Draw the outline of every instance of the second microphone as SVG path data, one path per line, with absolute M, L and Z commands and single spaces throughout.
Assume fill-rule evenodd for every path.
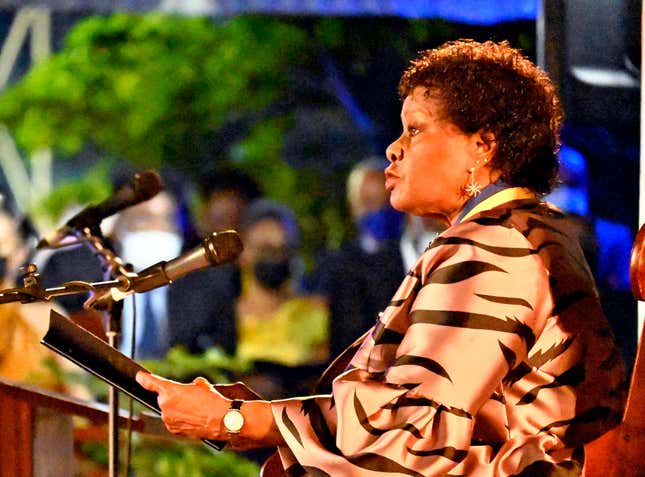
M 200 245 L 174 259 L 167 262 L 163 261 L 146 268 L 138 273 L 135 277 L 129 278 L 127 286 L 121 290 L 125 292 L 145 292 L 168 284 L 192 272 L 207 268 L 211 266 L 218 266 L 235 260 L 243 250 L 242 242 L 237 232 L 232 230 L 213 233 L 204 239 Z

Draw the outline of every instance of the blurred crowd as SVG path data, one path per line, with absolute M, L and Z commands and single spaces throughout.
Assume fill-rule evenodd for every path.
M 167 286 L 125 298 L 120 351 L 139 359 L 164 359 L 170 349 L 178 345 L 197 355 L 215 347 L 252 363 L 251 370 L 231 378 L 243 380 L 267 399 L 299 395 L 310 390 L 321 370 L 335 357 L 370 328 L 395 291 L 403 276 L 444 226 L 430 219 L 404 215 L 392 209 L 384 183 L 385 158 L 371 157 L 358 162 L 349 173 L 346 183 L 348 219 L 354 224 L 355 235 L 336 249 L 317 251 L 312 269 L 305 270 L 298 219 L 289 207 L 263 195 L 260 186 L 247 175 L 233 169 L 205 175 L 198 184 L 188 184 L 172 175 L 163 176 L 167 188 L 150 200 L 127 209 L 102 224 L 102 231 L 120 257 L 137 271 L 197 247 L 202 238 L 216 231 L 237 230 L 245 248 L 234 262 L 193 272 Z M 566 145 L 561 149 L 561 185 L 545 199 L 577 217 L 580 224 L 580 241 L 594 273 L 609 318 L 630 364 L 636 337 L 626 328 L 625 309 L 633 303 L 629 290 L 629 255 L 633 238 L 628 227 L 591 214 L 588 202 L 588 175 L 584 156 Z M 70 391 L 62 377 L 66 364 L 38 343 L 46 329 L 49 310 L 52 306 L 100 336 L 104 331 L 100 315 L 84 308 L 87 295 L 68 295 L 47 303 L 0 305 L 0 377 L 30 382 L 56 390 Z M 94 282 L 106 279 L 100 259 L 84 245 L 34 253 L 34 232 L 25 232 L 24 221 L 5 209 L 0 216 L 0 272 L 4 289 L 20 285 L 19 267 L 28 262 L 37 263 L 45 287 L 54 287 L 71 280 Z M 133 175 L 133 170 L 114 177 L 115 190 Z M 199 195 L 197 206 L 188 203 L 187 185 Z

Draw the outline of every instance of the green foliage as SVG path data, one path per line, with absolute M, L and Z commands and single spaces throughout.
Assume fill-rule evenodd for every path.
M 438 19 L 295 17 L 244 16 L 221 20 L 155 15 L 120 14 L 89 17 L 74 25 L 61 50 L 32 69 L 19 83 L 1 93 L 0 123 L 6 123 L 21 146 L 31 152 L 45 145 L 67 155 L 77 153 L 87 143 L 93 143 L 107 156 L 125 160 L 140 168 L 174 166 L 196 181 L 206 169 L 232 165 L 246 171 L 259 182 L 268 195 L 293 207 L 301 221 L 306 255 L 323 246 L 336 246 L 352 232 L 345 206 L 344 181 L 350 166 L 368 154 L 382 154 L 385 144 L 399 132 L 400 103 L 395 92 L 399 74 L 416 52 L 459 37 L 507 39 L 531 52 L 535 42 L 523 23 L 481 27 L 453 24 Z M 300 149 L 285 162 L 284 137 L 292 131 L 294 112 L 307 108 L 311 111 L 332 110 L 347 118 L 334 80 L 340 81 L 372 125 L 371 130 L 347 120 L 348 125 L 322 124 L 304 114 L 305 132 L 296 138 Z M 97 200 L 79 192 L 89 184 L 82 182 L 76 185 L 64 184 L 43 207 L 54 215 L 70 201 Z M 93 192 L 104 191 L 107 180 L 100 186 L 94 181 L 87 190 Z M 331 78 L 324 64 L 333 64 L 340 77 Z M 347 146 L 354 140 L 360 147 Z M 94 170 L 90 175 L 104 177 Z
M 60 182 L 57 186 L 50 194 L 43 198 L 32 213 L 36 215 L 44 215 L 51 218 L 57 223 L 64 212 L 70 207 L 74 205 L 82 205 L 90 203 L 96 203 L 104 199 L 110 195 L 111 191 L 109 176 L 112 165 L 111 161 L 105 161 L 90 169 L 83 177 L 76 179 L 70 179 Z
M 232 146 L 231 151 L 231 158 L 237 167 L 253 176 L 258 182 L 265 185 L 265 193 L 275 199 L 287 202 L 291 199 L 288 195 L 294 188 L 296 177 L 296 171 L 281 160 L 283 132 L 287 122 L 284 118 L 272 118 L 257 124 L 244 139 Z
M 228 451 L 215 451 L 198 441 L 187 440 L 179 438 L 171 439 L 141 435 L 134 433 L 132 437 L 131 474 L 137 477 L 206 477 L 215 476 L 238 477 L 256 477 L 259 473 L 259 466 L 241 455 Z M 81 444 L 80 450 L 84 460 L 82 467 L 93 467 L 96 474 L 100 471 L 95 467 L 104 468 L 108 467 L 108 445 L 103 442 L 86 442 Z M 126 435 L 122 432 L 122 442 Z
M 316 37 L 321 44 L 328 48 L 342 48 L 344 43 L 343 40 L 343 22 L 339 19 L 327 17 L 321 19 L 317 24 L 315 28 Z
M 138 441 L 134 446 L 131 467 L 137 477 L 205 477 L 216 476 L 239 477 L 256 477 L 259 473 L 259 466 L 237 454 L 227 451 L 215 452 L 204 445 L 204 444 L 179 440 L 171 441 L 165 441 L 157 439 L 145 438 Z
M 306 35 L 301 28 L 276 19 L 264 17 L 240 17 L 216 23 L 209 19 L 169 17 L 158 14 L 140 15 L 117 14 L 107 17 L 90 17 L 78 23 L 67 37 L 63 48 L 48 61 L 36 66 L 15 86 L 3 92 L 0 104 L 0 122 L 6 123 L 22 147 L 29 151 L 52 146 L 64 155 L 77 154 L 87 142 L 93 143 L 110 156 L 123 159 L 140 168 L 174 165 L 196 179 L 204 169 L 203 159 L 223 126 L 242 121 L 238 133 L 244 135 L 247 127 L 251 132 L 240 141 L 237 154 L 260 183 L 265 184 L 268 194 L 292 204 L 298 180 L 296 171 L 281 161 L 282 138 L 289 123 L 284 117 L 266 114 L 267 108 L 289 94 L 288 70 L 307 56 Z M 57 218 L 70 203 L 94 202 L 98 193 L 109 192 L 106 168 L 90 171 L 86 179 L 67 181 L 59 186 L 38 210 Z M 226 147 L 216 160 L 227 161 Z M 306 203 L 299 211 L 306 212 Z
M 37 66 L 18 84 L 4 93 L 0 108 L 0 121 L 8 125 L 21 145 L 30 151 L 46 146 L 52 146 L 68 154 L 77 152 L 86 141 L 93 142 L 109 153 L 146 167 L 177 163 L 191 164 L 199 161 L 215 131 L 227 121 L 254 113 L 260 113 L 280 96 L 284 89 L 286 67 L 296 60 L 304 45 L 304 36 L 301 30 L 268 18 L 240 17 L 216 24 L 206 18 L 187 18 L 167 17 L 159 14 L 141 15 L 118 14 L 108 17 L 92 17 L 80 22 L 67 37 L 64 48 L 49 60 Z
M 182 382 L 189 381 L 198 376 L 202 376 L 212 382 L 219 383 L 228 383 L 230 373 L 239 374 L 247 372 L 251 369 L 251 363 L 234 356 L 228 355 L 219 348 L 215 347 L 210 348 L 201 354 L 192 354 L 181 346 L 176 346 L 171 349 L 163 360 L 141 360 L 142 365 L 151 372 Z

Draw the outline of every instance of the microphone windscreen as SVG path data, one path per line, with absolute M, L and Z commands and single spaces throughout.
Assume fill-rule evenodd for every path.
M 204 246 L 207 251 L 209 260 L 213 265 L 220 265 L 231 261 L 237 258 L 243 250 L 243 245 L 240 237 L 236 231 L 232 230 L 228 230 L 226 231 L 216 232 L 204 240 Z
M 163 188 L 163 184 L 160 176 L 155 170 L 148 170 L 135 174 L 134 194 L 137 201 L 145 201 L 157 195 Z
M 223 265 L 237 258 L 243 249 L 241 239 L 235 230 L 213 233 L 204 239 L 200 245 L 176 258 L 168 262 L 163 262 L 163 280 L 169 279 L 173 281 L 184 276 L 189 273 L 213 266 Z M 142 283 L 147 282 L 154 282 L 153 276 L 158 273 L 158 264 L 139 273 L 138 291 L 143 290 Z M 146 283 L 146 287 L 151 286 L 150 283 Z M 155 281 L 154 286 L 158 286 Z

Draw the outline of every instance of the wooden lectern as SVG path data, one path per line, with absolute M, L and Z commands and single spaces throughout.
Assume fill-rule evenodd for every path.
M 26 384 L 0 379 L 0 477 L 69 477 L 74 475 L 74 435 L 72 421 L 72 416 L 80 416 L 86 418 L 94 424 L 108 424 L 108 406 L 100 403 L 84 401 L 64 394 L 48 391 Z M 133 417 L 132 427 L 134 431 L 155 434 L 166 434 L 165 428 L 158 417 L 144 414 Z M 127 419 L 123 416 L 119 417 L 119 427 L 125 426 Z

